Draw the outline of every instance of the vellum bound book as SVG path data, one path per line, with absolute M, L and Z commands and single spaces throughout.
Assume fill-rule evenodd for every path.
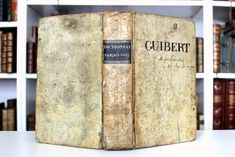
M 129 149 L 147 147 L 190 141 L 194 140 L 196 135 L 196 91 L 195 87 L 196 69 L 195 27 L 193 22 L 185 19 L 142 13 L 126 12 L 105 12 L 103 13 L 89 13 L 48 17 L 41 19 L 39 26 L 38 61 L 38 72 L 36 94 L 36 138 L 39 142 L 88 148 L 107 149 Z

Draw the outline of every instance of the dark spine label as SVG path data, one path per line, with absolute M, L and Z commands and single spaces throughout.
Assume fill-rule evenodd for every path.
M 129 40 L 105 40 L 103 41 L 104 57 L 104 64 L 131 64 L 131 41 Z

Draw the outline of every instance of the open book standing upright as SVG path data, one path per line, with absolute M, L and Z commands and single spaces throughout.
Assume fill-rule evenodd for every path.
M 49 17 L 41 19 L 39 25 L 38 72 L 36 102 L 36 137 L 39 142 L 73 146 L 91 148 L 118 149 L 126 149 L 148 147 L 190 141 L 195 139 L 196 131 L 195 75 L 196 69 L 195 64 L 195 27 L 193 22 L 185 19 L 141 13 L 128 12 L 124 13 L 116 12 L 105 12 L 103 13 L 92 13 Z

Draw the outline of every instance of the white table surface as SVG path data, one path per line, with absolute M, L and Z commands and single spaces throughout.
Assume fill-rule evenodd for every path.
M 73 147 L 63 146 L 44 144 L 38 143 L 35 139 L 35 132 L 0 132 L 0 157 L 81 157 L 85 156 L 90 157 L 94 156 L 97 157 L 105 157 L 109 156 L 114 157 L 118 156 L 127 157 L 133 157 L 131 156 L 140 157 L 235 157 L 235 131 L 228 130 L 226 131 L 199 131 L 197 135 L 196 141 L 177 144 L 161 146 L 149 148 L 138 149 L 134 150 L 116 151 L 111 151 L 90 149 L 78 148 Z

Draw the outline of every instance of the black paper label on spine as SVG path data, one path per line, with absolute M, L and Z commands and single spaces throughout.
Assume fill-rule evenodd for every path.
M 131 64 L 131 41 L 129 40 L 105 40 L 103 41 L 104 55 L 104 64 Z

